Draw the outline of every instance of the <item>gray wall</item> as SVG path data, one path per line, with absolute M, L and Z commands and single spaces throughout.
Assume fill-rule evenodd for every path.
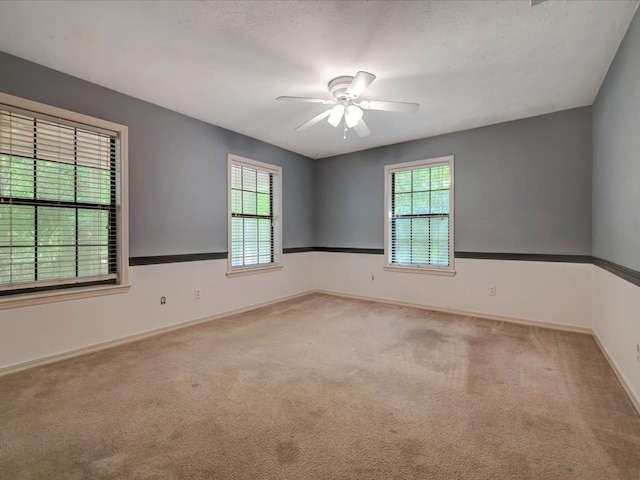
M 318 246 L 339 247 L 383 248 L 384 243 L 384 165 L 430 158 L 451 154 L 455 155 L 455 247 L 457 251 L 591 255 L 591 190 L 592 178 L 591 107 L 584 107 L 551 114 L 319 160 L 316 172 L 316 242 Z
M 130 256 L 144 256 L 226 251 L 226 157 L 228 152 L 283 166 L 283 223 L 285 248 L 314 246 L 377 248 L 383 247 L 383 171 L 386 164 L 454 154 L 456 159 L 456 251 L 590 255 L 591 251 L 591 107 L 587 107 L 315 161 L 236 133 L 197 120 L 0 52 L 0 91 L 128 125 L 130 133 Z
M 197 120 L 4 53 L 0 52 L 0 91 L 51 105 L 123 124 L 129 126 L 130 212 L 130 253 L 131 257 L 176 254 L 223 252 L 227 250 L 227 154 L 231 153 L 282 166 L 283 170 L 283 247 L 308 247 L 313 245 L 313 200 L 314 164 L 313 160 L 242 135 Z
M 640 13 L 636 12 L 635 16 L 601 87 L 593 107 L 593 255 L 635 270 L 640 270 Z

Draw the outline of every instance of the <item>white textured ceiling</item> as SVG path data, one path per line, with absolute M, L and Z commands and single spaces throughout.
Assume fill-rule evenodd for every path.
M 591 104 L 638 5 L 637 1 L 577 1 L 549 0 L 533 7 L 529 0 L 506 1 L 366 1 L 201 1 L 0 2 L 0 50 L 313 158 L 319 158 Z M 359 70 L 371 71 L 378 77 L 361 98 L 420 103 L 420 113 L 412 114 L 367 111 L 364 116 L 373 134 L 361 139 L 352 133 L 343 141 L 341 131 L 324 122 L 299 133 L 294 128 L 323 110 L 324 106 L 274 101 L 279 95 L 329 97 L 325 86 L 332 77 L 355 74 Z

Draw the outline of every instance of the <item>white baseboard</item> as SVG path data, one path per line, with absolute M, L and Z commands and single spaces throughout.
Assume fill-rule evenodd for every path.
M 320 290 L 316 289 L 314 292 L 342 297 L 408 307 L 466 316 L 470 316 L 490 320 L 494 320 L 503 322 L 550 329 L 564 331 L 587 334 L 593 334 L 592 328 L 579 326 L 547 322 L 511 317 L 490 314 L 483 312 L 468 311 L 422 304 L 413 303 L 381 298 L 347 294 L 325 290 Z
M 595 331 L 593 333 L 593 337 L 596 343 L 611 367 L 619 382 L 627 394 L 632 403 L 639 415 L 640 415 L 640 399 L 636 397 L 634 392 L 633 392 L 614 359 L 608 352 L 600 340 Z
M 305 291 L 303 292 L 255 304 L 210 316 L 205 317 L 147 331 L 142 333 L 130 335 L 125 337 L 80 348 L 5 367 L 0 368 L 0 377 L 33 368 L 92 353 L 114 347 L 131 343 L 162 334 L 229 316 L 239 314 L 306 295 L 312 291 Z

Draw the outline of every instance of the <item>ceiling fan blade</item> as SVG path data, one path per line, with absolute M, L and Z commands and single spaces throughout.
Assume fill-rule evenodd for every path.
M 326 105 L 332 105 L 336 103 L 336 100 L 332 99 L 320 99 L 304 97 L 281 96 L 276 98 L 276 100 L 281 101 L 305 102 L 308 103 L 318 103 Z
M 357 105 L 364 109 L 369 110 L 376 110 L 396 112 L 409 113 L 416 113 L 419 108 L 419 104 L 415 103 L 401 102 L 379 101 L 373 101 L 365 100 L 358 103 Z
M 367 136 L 371 133 L 368 127 L 362 118 L 361 118 L 355 126 L 353 127 L 356 132 L 358 136 L 363 137 Z
M 318 123 L 330 115 L 332 110 L 330 109 L 329 109 L 317 115 L 295 129 L 297 131 L 306 129 Z
M 354 77 L 351 83 L 347 89 L 345 93 L 346 96 L 352 99 L 359 97 L 364 91 L 376 78 L 376 76 L 370 73 L 362 71 L 359 71 Z

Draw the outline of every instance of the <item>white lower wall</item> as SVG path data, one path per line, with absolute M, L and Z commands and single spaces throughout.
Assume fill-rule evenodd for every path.
M 186 322 L 233 311 L 309 291 L 312 287 L 313 277 L 312 272 L 314 251 L 283 255 L 284 268 L 276 271 L 230 278 L 226 277 L 227 260 L 215 260 L 130 267 L 130 288 L 128 293 L 111 295 L 10 309 L 0 310 L 0 369 L 55 355 Z M 201 299 L 194 300 L 194 291 L 198 287 L 201 291 Z M 160 305 L 160 296 L 167 298 L 166 306 Z
M 640 287 L 629 282 L 599 267 L 593 266 L 593 329 L 596 336 L 628 388 L 640 405 L 640 362 L 637 357 L 637 344 L 640 344 Z
M 323 291 L 427 306 L 445 310 L 468 312 L 494 318 L 505 317 L 511 319 L 566 327 L 588 331 L 591 326 L 591 264 L 467 259 L 456 259 L 456 276 L 450 277 L 424 274 L 387 271 L 383 269 L 384 255 L 315 252 L 315 288 Z M 488 286 L 496 286 L 496 296 L 488 296 Z

